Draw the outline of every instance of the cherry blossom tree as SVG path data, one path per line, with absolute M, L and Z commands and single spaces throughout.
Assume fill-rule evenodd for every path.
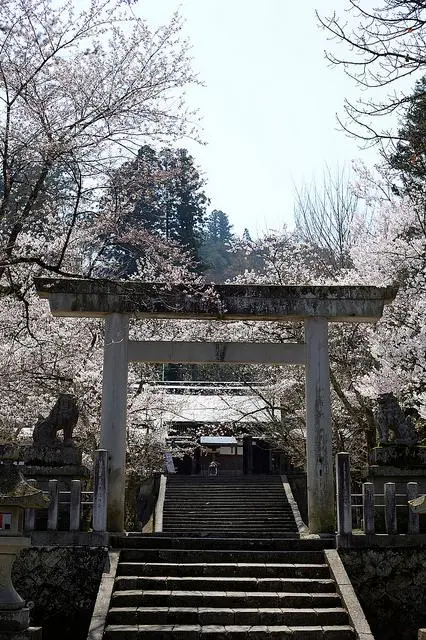
M 367 4 L 361 0 L 346 0 L 342 8 L 327 14 L 317 12 L 318 19 L 330 42 L 325 56 L 334 65 L 340 66 L 364 94 L 358 101 L 345 100 L 344 117 L 338 120 L 345 131 L 370 145 L 379 144 L 382 149 L 397 142 L 402 133 L 393 131 L 395 115 L 400 116 L 424 99 L 424 91 L 414 94 L 405 92 L 401 79 L 412 78 L 417 72 L 424 74 L 426 61 L 424 51 L 426 6 L 424 0 L 383 0 L 376 5 Z M 382 116 L 392 116 L 392 121 L 388 118 Z
M 5 0 L 0 7 L 0 150 L 1 172 L 0 208 L 0 280 L 2 292 L 24 297 L 27 285 L 22 279 L 23 271 L 14 271 L 16 264 L 35 265 L 51 273 L 81 275 L 87 267 L 86 256 L 74 251 L 76 245 L 89 228 L 93 231 L 92 218 L 100 215 L 100 197 L 114 168 L 139 147 L 143 141 L 193 134 L 192 117 L 182 101 L 182 88 L 197 80 L 190 67 L 187 42 L 181 39 L 181 18 L 176 14 L 168 24 L 153 32 L 143 20 L 134 17 L 126 4 L 118 0 L 92 0 L 85 9 L 77 12 L 72 2 L 54 3 L 49 0 Z
M 369 349 L 370 330 L 367 325 L 329 324 L 330 377 L 332 392 L 332 412 L 335 447 L 340 450 L 350 450 L 353 454 L 354 465 L 365 462 L 366 450 L 376 445 L 376 437 L 372 409 L 372 401 L 369 396 L 365 397 L 355 386 L 355 382 L 375 365 Z M 351 272 L 338 266 L 333 274 L 330 262 L 318 261 L 318 244 L 300 241 L 297 233 L 291 233 L 284 229 L 282 233 L 270 234 L 256 241 L 246 242 L 246 253 L 254 252 L 258 260 L 257 267 L 245 272 L 235 279 L 239 283 L 295 285 L 321 285 L 353 282 Z M 272 397 L 279 398 L 286 415 L 281 428 L 282 438 L 287 437 L 283 429 L 287 423 L 290 431 L 303 420 L 304 400 L 303 372 L 296 367 L 275 368 L 263 369 L 268 376 L 269 392 Z M 285 341 L 304 342 L 303 327 L 298 324 L 274 323 L 257 323 L 252 329 L 254 339 L 280 342 Z M 362 232 L 369 228 L 369 217 L 363 214 L 358 218 L 354 216 L 352 222 L 354 236 L 364 237 Z M 299 451 L 299 460 L 304 457 L 304 451 Z M 273 430 L 277 431 L 277 425 L 271 425 Z
M 377 202 L 374 228 L 365 231 L 352 251 L 354 267 L 351 277 L 362 283 L 368 282 L 374 284 L 393 284 L 398 286 L 398 293 L 393 304 L 386 307 L 383 318 L 371 332 L 369 340 L 374 367 L 358 380 L 357 388 L 364 396 L 374 398 L 381 393 L 393 392 L 406 407 L 415 407 L 422 417 L 426 418 L 426 362 L 424 316 L 426 302 L 425 291 L 426 263 L 426 230 L 422 198 L 416 203 L 412 197 L 400 198 L 396 196 L 383 197 L 385 190 L 380 184 L 370 197 L 377 197 Z
M 0 350 L 3 356 L 0 371 L 0 426 L 2 438 L 12 438 L 34 423 L 39 413 L 45 415 L 60 390 L 77 394 L 82 416 L 79 436 L 95 446 L 99 425 L 103 338 L 101 324 L 95 321 L 53 319 L 46 304 L 35 296 L 32 278 L 42 275 L 93 277 L 113 272 L 113 264 L 107 264 L 107 248 L 115 243 L 136 242 L 141 249 L 135 276 L 146 280 L 183 281 L 196 288 L 198 281 L 190 257 L 175 244 L 137 229 L 122 231 L 121 220 L 129 211 L 117 207 L 104 196 L 118 167 L 134 156 L 143 143 L 162 143 L 185 135 L 196 136 L 196 116 L 186 108 L 183 98 L 184 87 L 198 81 L 190 66 L 189 45 L 181 36 L 182 20 L 176 13 L 169 23 L 153 31 L 144 20 L 135 17 L 128 3 L 117 0 L 92 0 L 78 11 L 72 2 L 43 0 L 6 0 L 0 4 L 0 293 L 3 297 L 0 312 Z M 130 373 L 136 386 L 142 372 L 135 370 Z M 155 326 L 141 330 L 149 334 L 155 331 Z

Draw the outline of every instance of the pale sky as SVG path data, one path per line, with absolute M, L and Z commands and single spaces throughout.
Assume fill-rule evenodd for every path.
M 328 45 L 326 34 L 316 24 L 315 9 L 326 15 L 331 14 L 336 6 L 344 7 L 341 0 L 176 0 L 139 0 L 134 12 L 146 17 L 152 26 L 166 21 L 178 6 L 186 20 L 185 31 L 193 45 L 194 67 L 206 85 L 188 90 L 188 101 L 191 107 L 198 107 L 202 118 L 204 147 L 190 141 L 182 141 L 181 145 L 188 148 L 207 178 L 207 193 L 211 199 L 211 207 L 226 211 L 238 234 L 247 226 L 253 237 L 269 229 L 280 229 L 284 223 L 291 225 L 295 187 L 320 177 L 326 163 L 332 167 L 345 164 L 358 157 L 371 164 L 378 158 L 373 151 L 360 150 L 356 142 L 337 129 L 336 112 L 342 112 L 344 96 L 357 97 L 357 89 L 340 68 L 330 68 L 324 56 L 324 50 Z

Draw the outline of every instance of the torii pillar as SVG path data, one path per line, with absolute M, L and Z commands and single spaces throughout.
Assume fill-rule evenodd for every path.
M 127 423 L 128 348 L 129 314 L 112 313 L 105 316 L 105 331 L 101 425 L 100 448 L 108 450 L 108 504 L 107 523 L 108 531 L 124 531 L 125 480 L 123 471 L 126 467 Z
M 331 532 L 335 530 L 334 482 L 333 465 L 331 415 L 328 344 L 328 318 L 320 317 L 305 320 L 306 365 L 305 372 L 306 435 L 308 513 L 309 519 L 309 530 L 314 533 Z
M 384 304 L 393 301 L 397 289 L 389 287 L 337 286 L 213 285 L 215 295 L 209 297 L 207 290 L 188 291 L 184 286 L 153 283 L 94 280 L 35 279 L 38 295 L 49 300 L 51 311 L 54 316 L 105 317 L 105 343 L 101 433 L 101 447 L 107 449 L 109 455 L 108 531 L 124 530 L 127 379 L 128 361 L 163 362 L 259 362 L 277 364 L 292 363 L 306 365 L 306 433 L 309 530 L 313 533 L 331 533 L 335 531 L 331 412 L 328 349 L 328 322 L 376 322 L 382 315 Z M 138 318 L 190 319 L 227 321 L 245 320 L 305 323 L 305 344 L 194 343 L 128 342 L 129 315 Z

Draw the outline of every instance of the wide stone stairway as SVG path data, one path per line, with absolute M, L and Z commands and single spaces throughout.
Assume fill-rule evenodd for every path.
M 356 637 L 333 581 L 324 554 L 325 540 L 227 538 L 170 536 L 161 534 L 130 536 L 116 540 L 115 544 L 121 547 L 119 561 L 104 632 L 103 640 L 202 640 L 270 640 L 274 639 L 309 640 L 344 640 Z
M 168 478 L 163 513 L 163 533 L 192 533 L 255 537 L 268 536 L 297 536 L 297 526 L 280 477 L 268 475 L 246 476 L 219 475 L 215 477 L 185 476 L 172 476 Z

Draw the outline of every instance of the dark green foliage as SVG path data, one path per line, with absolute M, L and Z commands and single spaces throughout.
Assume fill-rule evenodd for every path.
M 390 166 L 396 170 L 402 186 L 393 185 L 393 192 L 397 195 L 404 193 L 422 193 L 425 187 L 426 179 L 426 76 L 415 83 L 415 89 L 402 125 L 399 131 L 400 140 L 397 142 L 395 152 L 387 158 Z
M 208 200 L 204 190 L 205 182 L 195 165 L 193 157 L 184 149 L 163 148 L 159 152 L 146 144 L 140 149 L 136 158 L 124 164 L 112 177 L 109 196 L 110 203 L 117 212 L 117 236 L 123 238 L 116 242 L 113 248 L 114 259 L 123 264 L 125 274 L 132 275 L 136 270 L 136 262 L 140 255 L 136 238 L 137 233 L 146 231 L 157 235 L 166 240 L 173 240 L 191 252 L 194 259 L 198 262 L 205 212 Z
M 204 232 L 203 242 L 200 249 L 200 256 L 202 261 L 206 268 L 205 277 L 209 280 L 217 282 L 223 282 L 229 275 L 229 269 L 233 260 L 233 256 L 230 250 L 233 239 L 232 226 L 229 222 L 227 214 L 220 210 L 213 210 L 208 217 L 206 221 Z

